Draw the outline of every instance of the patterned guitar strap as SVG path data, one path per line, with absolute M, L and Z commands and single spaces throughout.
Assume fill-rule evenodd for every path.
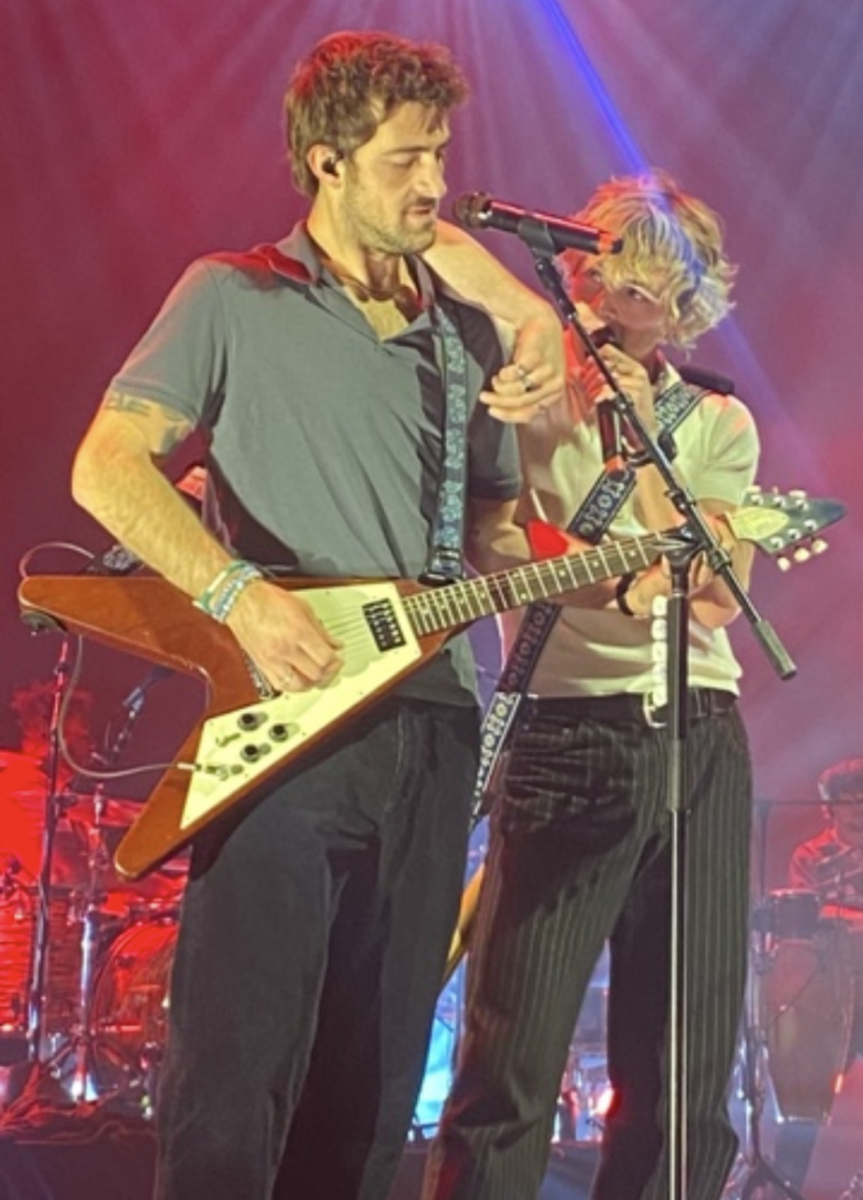
M 539 601 L 528 607 L 502 669 L 498 684 L 484 715 L 481 729 L 479 762 L 474 792 L 474 817 L 477 821 L 489 810 L 495 794 L 497 782 L 503 778 L 505 759 L 504 750 L 535 667 L 560 613 L 560 605 Z M 602 472 L 567 528 L 567 532 L 596 545 L 600 541 L 635 485 L 635 471 L 630 465 L 623 472 Z M 656 398 L 655 407 L 661 436 L 668 438 L 710 389 L 680 379 Z
M 424 582 L 437 584 L 460 579 L 463 575 L 463 540 L 466 482 L 467 446 L 467 364 L 464 345 L 455 321 L 439 298 L 434 309 L 437 330 L 436 349 L 445 395 L 445 407 L 441 474 L 427 560 L 422 576 Z

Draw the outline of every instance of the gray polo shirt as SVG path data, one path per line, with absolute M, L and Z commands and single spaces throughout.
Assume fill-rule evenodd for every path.
M 420 259 L 411 263 L 425 307 L 419 317 L 396 336 L 382 340 L 319 262 L 302 223 L 284 241 L 245 253 L 208 255 L 191 264 L 115 378 L 112 386 L 157 400 L 201 427 L 208 445 L 209 489 L 205 506 L 208 521 L 233 550 L 244 558 L 318 577 L 417 577 L 425 565 L 438 487 L 442 451 L 444 402 L 440 366 L 442 342 L 435 326 L 435 282 Z M 458 325 L 466 351 L 469 404 L 467 494 L 492 501 L 516 497 L 520 481 L 513 429 L 492 419 L 475 397 L 503 360 L 494 324 L 483 312 L 447 297 L 447 310 Z M 406 683 L 401 691 L 461 700 L 468 678 L 462 661 L 456 686 L 445 662 Z

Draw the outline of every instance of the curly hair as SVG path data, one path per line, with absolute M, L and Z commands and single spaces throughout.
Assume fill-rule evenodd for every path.
M 600 186 L 573 219 L 593 224 L 614 233 L 624 241 L 621 252 L 602 259 L 603 275 L 611 288 L 624 282 L 639 282 L 651 289 L 659 272 L 666 284 L 670 318 L 667 341 L 682 348 L 689 348 L 701 334 L 717 325 L 733 307 L 729 297 L 737 267 L 724 255 L 722 226 L 719 216 L 703 202 L 682 191 L 670 175 L 657 169 L 638 176 L 614 178 Z M 570 278 L 585 259 L 579 252 L 569 251 L 560 256 L 561 267 Z
M 469 88 L 459 68 L 452 62 L 448 49 L 433 43 L 414 43 L 388 33 L 343 31 L 325 37 L 295 69 L 284 100 L 288 149 L 294 183 L 300 192 L 314 197 L 319 183 L 307 165 L 307 153 L 313 145 L 324 143 L 347 156 L 373 137 L 379 125 L 401 104 L 414 101 L 444 114 L 465 100 Z
M 835 803 L 844 795 L 863 796 L 863 758 L 849 758 L 834 764 L 824 770 L 818 781 L 818 790 L 822 800 L 828 803 Z
M 35 680 L 14 690 L 10 705 L 17 718 L 22 749 L 29 754 L 40 752 L 49 745 L 52 729 L 52 719 L 56 693 L 56 683 L 52 680 Z M 93 744 L 90 729 L 94 698 L 88 689 L 79 686 L 65 692 L 60 712 L 62 739 L 76 761 L 84 761 L 92 750 Z

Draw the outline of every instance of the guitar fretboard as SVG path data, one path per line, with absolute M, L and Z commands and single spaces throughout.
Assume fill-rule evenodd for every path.
M 566 592 L 649 566 L 669 548 L 668 534 L 658 533 L 610 542 L 588 551 L 532 562 L 494 574 L 428 589 L 404 599 L 404 607 L 414 631 L 421 636 L 440 632 L 480 618 L 556 597 Z

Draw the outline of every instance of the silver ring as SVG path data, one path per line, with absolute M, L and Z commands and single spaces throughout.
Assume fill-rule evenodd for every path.
M 523 366 L 518 365 L 517 369 L 519 374 L 520 380 L 525 392 L 529 393 L 534 390 L 537 386 L 530 376 L 529 373 Z

